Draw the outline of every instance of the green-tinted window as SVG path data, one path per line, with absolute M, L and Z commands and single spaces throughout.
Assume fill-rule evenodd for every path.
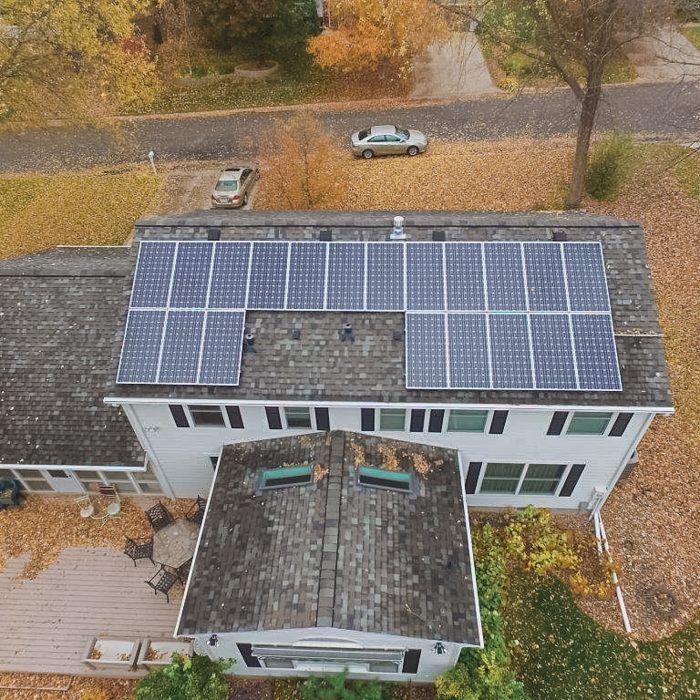
M 565 465 L 543 464 L 529 464 L 519 492 L 522 494 L 555 494 L 565 469 Z
M 380 431 L 404 431 L 405 427 L 406 413 L 405 409 L 380 409 Z
M 605 432 L 612 417 L 612 413 L 608 412 L 574 412 L 567 430 L 567 434 L 584 435 L 601 435 Z
M 507 463 L 488 463 L 480 489 L 480 493 L 508 493 L 515 494 L 523 470 L 524 464 Z
M 359 483 L 366 486 L 372 486 L 404 491 L 410 491 L 411 487 L 411 474 L 407 472 L 394 471 L 370 467 L 360 467 L 359 472 Z
M 310 409 L 306 407 L 286 407 L 284 410 L 288 428 L 312 428 L 311 422 Z
M 486 424 L 488 412 L 486 411 L 454 409 L 450 411 L 449 416 L 447 430 L 449 432 L 483 432 Z
M 260 487 L 263 488 L 275 488 L 307 484 L 311 482 L 312 476 L 312 466 L 299 466 L 275 469 L 263 470 Z

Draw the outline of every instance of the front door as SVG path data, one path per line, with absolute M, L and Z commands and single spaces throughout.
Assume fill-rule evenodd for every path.
M 63 493 L 79 493 L 83 490 L 77 478 L 70 472 L 60 469 L 47 470 L 48 481 L 55 491 Z

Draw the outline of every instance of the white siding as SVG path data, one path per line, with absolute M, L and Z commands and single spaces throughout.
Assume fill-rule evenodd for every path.
M 238 633 L 222 633 L 216 630 L 219 646 L 211 647 L 207 645 L 209 634 L 196 637 L 196 653 L 207 653 L 211 658 L 234 659 L 235 663 L 232 671 L 237 675 L 258 676 L 307 676 L 311 673 L 289 669 L 274 669 L 247 667 L 236 645 L 236 643 L 293 645 L 304 640 L 317 644 L 322 640 L 338 643 L 347 642 L 349 646 L 359 645 L 368 649 L 421 649 L 421 654 L 417 674 L 387 673 L 350 673 L 350 677 L 394 681 L 403 681 L 414 680 L 426 682 L 455 665 L 464 646 L 456 643 L 443 642 L 446 653 L 438 655 L 433 652 L 435 641 L 398 636 L 319 627 L 315 628 L 244 632 Z
M 636 412 L 622 437 L 572 435 L 546 436 L 553 411 L 521 408 L 510 410 L 503 434 L 488 434 L 490 414 L 485 433 L 446 432 L 448 415 L 446 410 L 442 433 L 427 432 L 429 408 L 426 413 L 425 432 L 409 432 L 410 406 L 407 413 L 406 431 L 375 432 L 386 437 L 459 449 L 464 467 L 470 462 L 515 462 L 519 463 L 586 464 L 583 474 L 570 497 L 522 495 L 478 494 L 468 495 L 468 505 L 480 507 L 525 506 L 528 502 L 541 507 L 564 508 L 578 508 L 580 503 L 590 501 L 596 489 L 604 492 L 610 487 L 619 470 L 626 462 L 645 428 L 650 413 Z M 303 433 L 309 430 L 269 430 L 264 405 L 240 405 L 244 428 L 212 427 L 177 428 L 166 403 L 139 403 L 131 405 L 128 413 L 135 425 L 136 433 L 149 443 L 143 446 L 165 475 L 175 496 L 190 497 L 207 492 L 213 475 L 209 455 L 219 455 L 222 445 L 235 442 L 275 438 Z M 360 406 L 329 406 L 330 428 L 360 432 L 361 427 Z M 377 409 L 375 427 L 379 428 L 379 413 Z M 280 408 L 284 425 L 284 411 Z

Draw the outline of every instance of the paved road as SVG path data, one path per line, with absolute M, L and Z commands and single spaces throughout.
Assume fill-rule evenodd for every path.
M 266 129 L 274 118 L 286 116 L 286 111 L 264 112 L 247 111 L 238 113 L 144 118 L 123 121 L 120 132 L 60 127 L 0 137 L 0 170 L 9 171 L 74 167 L 143 160 L 149 149 L 154 149 L 160 160 L 239 158 L 254 158 Z M 486 139 L 520 135 L 560 135 L 573 132 L 576 122 L 577 106 L 568 89 L 549 92 L 524 94 L 512 97 L 490 97 L 433 105 L 420 104 L 386 109 L 366 108 L 338 111 L 317 111 L 318 116 L 331 131 L 344 138 L 354 130 L 369 124 L 398 123 L 422 128 L 429 136 L 445 139 Z M 606 89 L 599 116 L 598 127 L 693 141 L 700 140 L 700 83 L 679 83 L 619 86 Z

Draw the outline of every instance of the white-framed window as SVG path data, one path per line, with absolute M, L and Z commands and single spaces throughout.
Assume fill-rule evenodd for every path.
M 493 494 L 530 495 L 556 495 L 571 465 L 561 464 L 521 463 L 490 462 L 485 465 L 476 493 Z
M 310 407 L 284 407 L 284 413 L 287 426 L 288 429 L 312 429 L 313 427 Z
M 217 405 L 187 405 L 192 425 L 196 427 L 226 427 L 226 423 L 221 406 Z
M 406 419 L 406 409 L 396 408 L 381 408 L 379 412 L 379 431 L 405 431 Z
M 372 673 L 400 673 L 404 655 L 404 649 L 378 649 L 346 648 L 336 645 L 307 647 L 293 646 L 252 645 L 252 655 L 258 659 L 262 667 L 273 669 L 292 669 L 325 673 L 338 672 L 347 669 L 353 672 Z
M 587 411 L 577 412 L 571 413 L 566 431 L 566 435 L 605 435 L 613 416 L 613 412 L 593 412 Z
M 447 432 L 476 432 L 483 433 L 486 427 L 488 416 L 488 411 L 483 410 L 450 409 L 447 426 Z

